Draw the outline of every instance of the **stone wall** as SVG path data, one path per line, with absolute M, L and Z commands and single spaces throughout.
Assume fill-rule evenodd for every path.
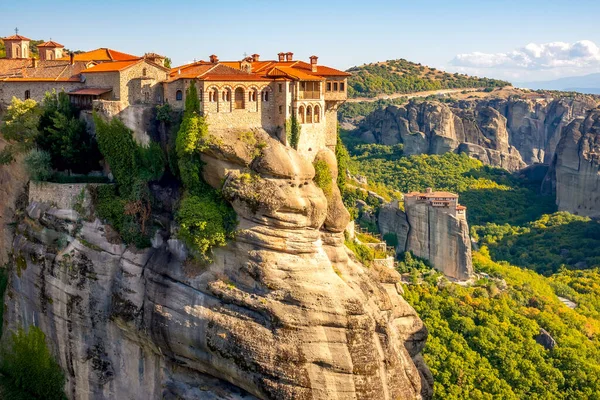
M 143 103 L 155 104 L 162 103 L 164 96 L 161 82 L 168 79 L 168 71 L 153 64 L 146 61 L 143 61 L 119 73 L 119 82 L 121 90 L 121 99 L 130 104 L 145 104 Z M 144 69 L 146 73 L 144 77 Z
M 67 92 L 84 87 L 84 83 L 78 82 L 16 82 L 0 82 L 0 105 L 8 106 L 12 100 L 13 97 L 23 100 L 25 99 L 25 91 L 29 90 L 31 99 L 40 102 L 44 99 L 46 93 L 55 90 L 58 92 L 63 91 Z
M 97 72 L 95 73 L 83 74 L 86 80 L 85 85 L 86 87 L 95 88 L 112 88 L 112 92 L 110 94 L 111 98 L 110 99 L 114 101 L 118 101 L 122 98 L 120 85 L 119 72 Z
M 56 183 L 31 181 L 29 187 L 29 203 L 37 202 L 38 203 L 45 203 L 52 205 L 58 209 L 72 209 L 77 208 L 76 205 L 88 209 L 91 204 L 91 199 L 87 189 L 91 184 L 82 183 L 80 184 L 60 184 Z

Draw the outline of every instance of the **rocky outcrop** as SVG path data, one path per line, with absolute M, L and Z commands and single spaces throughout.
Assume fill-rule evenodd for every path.
M 19 157 L 18 161 L 8 165 L 0 165 L 0 266 L 4 265 L 8 260 L 8 256 L 11 250 L 14 231 L 13 224 L 15 217 L 15 213 L 20 199 L 25 194 L 28 178 L 23 165 L 21 161 L 23 157 Z M 0 136 L 0 151 L 5 147 L 6 143 Z
M 459 218 L 425 203 L 405 204 L 406 210 L 402 211 L 398 206 L 398 202 L 394 201 L 381 207 L 378 218 L 379 229 L 382 234 L 394 233 L 398 240 L 397 253 L 408 251 L 419 257 L 429 260 L 430 264 L 448 277 L 459 280 L 469 279 L 473 274 L 471 254 L 471 244 L 468 225 L 465 218 Z
M 590 97 L 581 96 L 576 98 L 541 98 L 481 99 L 465 100 L 448 103 L 434 101 L 412 102 L 402 106 L 390 106 L 384 109 L 380 109 L 367 116 L 356 132 L 364 141 L 389 145 L 403 143 L 405 154 L 442 154 L 448 152 L 466 153 L 484 163 L 513 171 L 535 163 L 550 162 L 564 126 L 574 119 L 584 115 L 587 110 L 596 106 L 596 101 Z
M 310 162 L 261 131 L 253 132 L 264 145 L 258 154 L 241 141 L 237 132 L 212 132 L 211 147 L 203 156 L 205 180 L 221 190 L 237 212 L 240 226 L 235 240 L 214 252 L 214 261 L 206 266 L 186 259 L 180 243 L 168 235 L 169 229 L 160 230 L 153 241 L 154 249 L 139 250 L 125 247 L 100 220 L 31 199 L 26 216 L 19 222 L 9 296 L 7 316 L 10 326 L 37 324 L 44 330 L 68 377 L 67 392 L 71 399 L 143 398 L 148 399 L 252 399 L 411 399 L 431 397 L 433 382 L 420 354 L 428 333 L 415 312 L 400 295 L 400 277 L 394 270 L 362 266 L 345 246 L 343 232 L 349 220 L 336 185 L 328 196 L 313 183 L 314 169 Z M 316 157 L 327 162 L 336 180 L 335 155 L 324 149 Z
M 556 193 L 556 203 L 560 211 L 568 211 L 575 214 L 600 218 L 600 110 L 596 109 L 590 112 L 585 119 L 581 118 L 574 121 L 565 128 L 556 150 L 556 154 L 547 176 L 547 183 Z

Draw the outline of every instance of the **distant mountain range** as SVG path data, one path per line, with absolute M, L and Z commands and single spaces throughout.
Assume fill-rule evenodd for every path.
M 514 82 L 514 87 L 526 88 L 535 90 L 539 89 L 567 91 L 573 91 L 590 94 L 600 94 L 600 73 L 594 73 L 588 75 L 572 77 L 567 77 L 554 80 L 531 82 Z

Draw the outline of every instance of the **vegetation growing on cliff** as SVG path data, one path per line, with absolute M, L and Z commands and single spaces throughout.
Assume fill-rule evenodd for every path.
M 186 244 L 196 257 L 206 259 L 210 257 L 210 252 L 212 248 L 225 245 L 227 240 L 233 237 L 236 221 L 236 214 L 229 204 L 222 198 L 221 194 L 205 182 L 202 177 L 202 168 L 203 164 L 200 157 L 201 152 L 207 148 L 208 128 L 204 118 L 200 116 L 197 90 L 193 82 L 186 92 L 186 103 L 184 115 L 176 140 L 176 149 L 180 178 L 185 191 L 175 218 L 179 225 L 179 236 Z
M 71 103 L 66 93 L 54 91 L 46 94 L 42 104 L 38 104 L 31 99 L 23 101 L 13 98 L 1 125 L 0 130 L 9 144 L 0 154 L 0 164 L 7 164 L 12 163 L 17 155 L 31 150 L 36 147 L 50 156 L 52 169 L 58 171 L 73 171 L 79 173 L 87 173 L 92 170 L 99 168 L 100 155 L 95 138 L 87 132 L 87 125 L 79 119 L 79 112 Z M 45 178 L 50 179 L 51 175 Z
M 431 68 L 402 59 L 397 59 L 379 63 L 369 64 L 347 70 L 352 74 L 348 81 L 348 93 L 350 97 L 374 97 L 380 94 L 405 93 L 457 88 L 501 87 L 510 85 L 509 82 L 494 79 L 473 77 L 457 73 L 452 74 Z
M 432 275 L 419 285 L 405 285 L 405 297 L 415 308 L 431 333 L 423 355 L 435 378 L 435 399 L 477 399 L 492 398 L 515 399 L 531 398 L 544 399 L 579 399 L 600 397 L 600 324 L 592 312 L 581 312 L 578 308 L 572 310 L 563 305 L 556 296 L 558 285 L 578 288 L 580 278 L 585 285 L 600 277 L 597 272 L 584 277 L 567 273 L 559 278 L 545 278 L 535 273 L 502 263 L 492 262 L 485 247 L 473 259 L 476 270 L 488 273 L 492 278 L 480 280 L 474 287 L 466 287 L 445 283 L 437 284 L 438 276 Z M 556 341 L 556 347 L 550 350 L 535 341 L 544 328 Z M 505 290 L 497 279 L 504 279 L 507 285 Z M 587 306 L 597 313 L 597 303 Z
M 105 123 L 98 115 L 94 115 L 94 119 L 100 151 L 110 166 L 114 177 L 117 183 L 117 187 L 107 186 L 99 187 L 94 198 L 96 211 L 101 218 L 107 220 L 120 234 L 126 244 L 135 244 L 138 248 L 148 247 L 151 233 L 148 224 L 150 220 L 152 209 L 152 197 L 148 188 L 148 182 L 161 179 L 165 169 L 165 158 L 159 145 L 153 142 L 147 147 L 143 147 L 135 143 L 132 131 L 128 128 L 117 117 Z
M 461 203 L 467 206 L 467 217 L 470 225 L 480 225 L 488 222 L 517 224 L 524 224 L 545 214 L 554 212 L 556 208 L 552 196 L 540 196 L 537 186 L 532 186 L 501 169 L 483 165 L 480 161 L 471 158 L 464 154 L 446 153 L 442 155 L 423 155 L 403 156 L 401 145 L 391 146 L 361 143 L 351 139 L 347 134 L 342 133 L 342 138 L 346 144 L 351 155 L 350 172 L 364 174 L 371 183 L 380 184 L 399 192 L 422 191 L 428 187 L 459 193 Z
M 54 359 L 46 345 L 45 335 L 38 327 L 30 326 L 28 330 L 18 329 L 3 346 L 0 352 L 0 396 L 5 399 L 22 400 L 38 399 L 55 400 L 61 400 L 66 399 L 64 392 L 65 377 L 59 365 Z

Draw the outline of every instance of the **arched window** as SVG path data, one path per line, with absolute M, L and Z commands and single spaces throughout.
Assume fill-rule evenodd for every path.
M 264 102 L 268 102 L 269 100 L 269 91 L 265 90 L 262 93 L 262 99 Z
M 25 97 L 26 101 L 28 98 L 29 100 L 31 96 L 30 95 L 30 90 L 26 90 L 25 93 Z
M 201 103 L 203 100 L 203 91 L 201 88 L 199 91 L 199 99 Z
M 143 68 L 142 74 L 144 77 L 147 76 L 147 68 Z
M 249 101 L 256 101 L 257 99 L 257 91 L 254 89 L 249 92 Z
M 218 93 L 216 89 L 214 89 L 209 91 L 209 102 L 217 102 Z
M 52 52 L 49 53 L 49 58 L 50 60 L 54 60 L 54 53 Z
M 245 101 L 245 96 L 244 89 L 240 87 L 239 87 L 235 89 L 235 94 L 234 92 L 235 98 L 235 109 L 243 109 L 245 108 L 244 99 Z
M 231 100 L 231 91 L 229 89 L 225 89 L 222 94 L 222 100 L 225 102 L 230 102 Z
M 183 92 L 181 90 L 177 90 L 176 93 L 176 100 L 178 101 L 182 101 L 183 99 Z
M 304 124 L 305 122 L 305 110 L 303 106 L 300 106 L 298 110 L 298 119 L 300 124 Z
M 16 56 L 15 54 L 14 58 L 24 58 L 21 54 L 21 50 L 19 45 L 18 44 L 15 48 L 16 52 Z
M 312 123 L 313 121 L 312 107 L 311 106 L 307 106 L 306 115 L 306 122 L 308 123 Z
M 144 101 L 147 103 L 151 102 L 150 101 L 150 94 L 149 92 L 145 92 L 144 95 Z
M 320 108 L 318 105 L 314 107 L 314 123 L 320 123 Z

